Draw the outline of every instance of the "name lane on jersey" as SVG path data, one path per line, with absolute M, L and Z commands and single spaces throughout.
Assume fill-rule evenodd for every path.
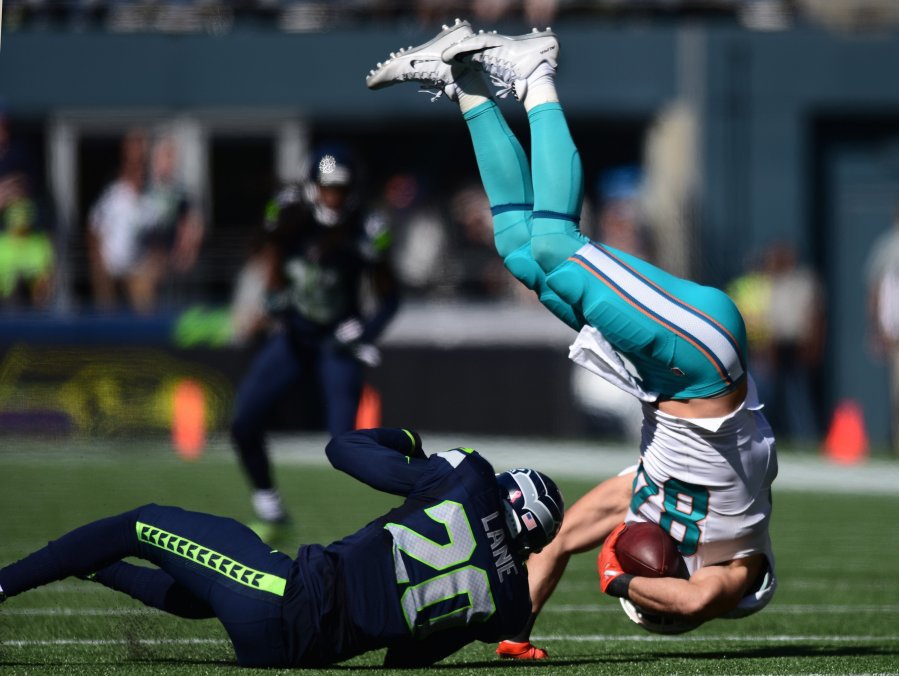
M 485 534 L 490 541 L 494 562 L 500 582 L 503 582 L 504 575 L 519 574 L 519 569 L 506 544 L 506 533 L 503 527 L 504 520 L 498 511 L 481 519 Z

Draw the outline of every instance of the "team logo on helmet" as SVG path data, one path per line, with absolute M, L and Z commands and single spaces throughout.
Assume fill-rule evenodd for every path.
M 538 552 L 555 537 L 561 525 L 564 511 L 564 503 L 561 493 L 555 483 L 548 477 L 534 470 L 528 469 L 515 469 L 496 475 L 506 510 L 507 524 L 515 542 L 522 553 Z

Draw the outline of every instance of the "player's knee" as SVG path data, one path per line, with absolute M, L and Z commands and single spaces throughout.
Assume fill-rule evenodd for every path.
M 536 289 L 543 277 L 542 271 L 536 262 L 520 248 L 504 258 L 504 264 L 508 271 L 517 279 L 529 289 Z
M 551 234 L 534 237 L 531 241 L 531 255 L 544 274 L 549 274 L 568 259 L 572 249 L 569 236 L 562 234 L 555 235 Z

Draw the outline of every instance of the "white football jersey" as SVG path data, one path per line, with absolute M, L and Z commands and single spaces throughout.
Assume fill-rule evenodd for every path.
M 771 485 L 777 473 L 777 459 L 774 438 L 751 386 L 749 396 L 740 409 L 723 418 L 691 420 L 668 415 L 645 403 L 641 448 L 641 465 L 638 471 L 627 521 L 651 521 L 659 524 L 677 540 L 690 574 L 704 566 L 761 553 L 765 553 L 773 569 L 774 562 L 768 530 L 771 511 Z

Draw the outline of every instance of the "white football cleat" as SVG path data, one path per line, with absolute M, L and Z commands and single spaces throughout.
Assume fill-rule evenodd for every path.
M 538 68 L 541 64 L 546 63 L 553 70 L 557 67 L 560 48 L 557 36 L 548 28 L 544 31 L 538 31 L 535 27 L 531 33 L 519 36 L 507 36 L 491 32 L 479 32 L 447 48 L 443 53 L 443 60 L 447 63 L 465 64 L 484 71 L 489 75 L 494 85 L 499 88 L 497 95 L 502 98 L 512 92 L 518 100 L 523 100 L 527 91 L 528 79 Z
M 452 65 L 443 61 L 443 52 L 456 43 L 472 35 L 473 31 L 469 22 L 457 18 L 452 26 L 443 25 L 443 30 L 428 42 L 418 46 L 405 48 L 391 54 L 387 61 L 378 64 L 366 78 L 366 85 L 373 90 L 408 81 L 415 81 L 425 85 L 421 90 L 432 94 L 435 102 L 443 93 L 452 100 L 457 100 L 458 94 L 452 73 Z

